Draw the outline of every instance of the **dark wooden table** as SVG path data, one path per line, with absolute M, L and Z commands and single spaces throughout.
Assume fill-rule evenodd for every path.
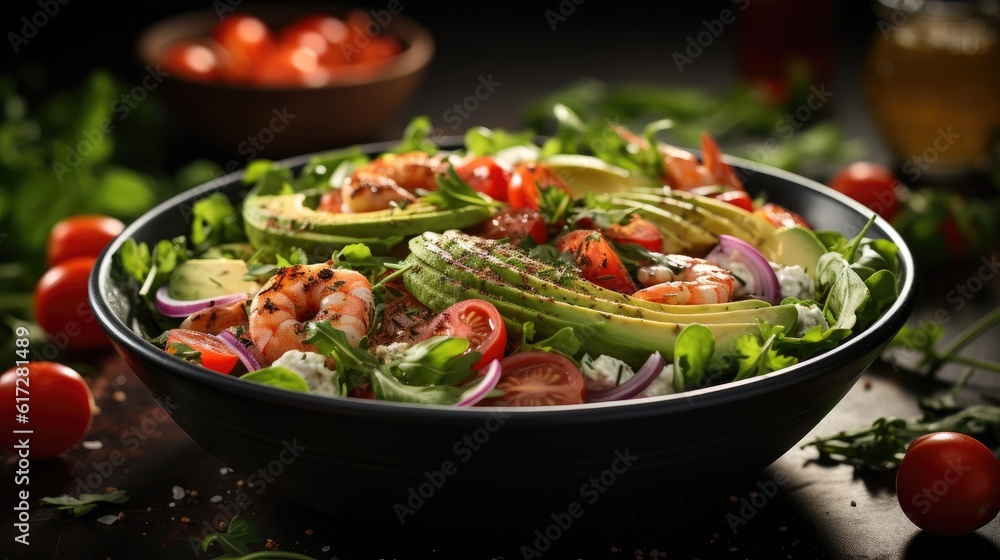
M 55 460 L 31 462 L 32 497 L 118 488 L 127 490 L 131 499 L 123 505 L 104 505 L 78 520 L 33 506 L 29 547 L 13 543 L 12 506 L 15 459 L 2 454 L 0 551 L 9 558 L 109 559 L 198 557 L 197 539 L 239 514 L 248 518 L 281 549 L 325 559 L 436 558 L 524 558 L 520 547 L 535 537 L 515 532 L 498 539 L 465 538 L 463 527 L 443 527 L 437 535 L 402 535 L 396 527 L 373 527 L 319 518 L 274 495 L 247 486 L 244 475 L 232 472 L 182 432 L 117 355 L 107 354 L 89 360 L 95 369 L 89 380 L 101 411 L 84 443 Z M 849 466 L 817 464 L 814 450 L 794 447 L 752 481 L 726 481 L 679 509 L 666 504 L 664 517 L 603 526 L 576 526 L 568 532 L 545 558 L 625 559 L 642 558 L 867 559 L 1000 558 L 1000 524 L 996 521 L 967 538 L 941 539 L 922 534 L 903 516 L 897 504 L 891 475 L 858 474 Z M 517 128 L 520 107 L 535 96 L 586 75 L 613 82 L 646 79 L 713 87 L 725 86 L 735 74 L 732 34 L 723 33 L 698 61 L 679 73 L 670 54 L 685 47 L 685 38 L 703 30 L 703 21 L 718 16 L 717 6 L 689 10 L 684 20 L 649 19 L 638 9 L 604 22 L 596 3 L 570 2 L 577 11 L 551 31 L 543 13 L 561 5 L 539 6 L 526 13 L 523 28 L 511 26 L 512 18 L 468 20 L 468 14 L 431 12 L 439 51 L 426 85 L 405 115 L 398 116 L 378 139 L 397 139 L 410 115 L 424 114 L 451 127 L 448 110 L 474 92 L 480 76 L 490 77 L 501 84 L 449 133 L 458 133 L 471 125 Z M 944 387 L 900 372 L 884 361 L 874 363 L 848 395 L 801 443 L 845 429 L 864 427 L 880 416 L 915 416 L 918 397 Z M 922 272 L 923 290 L 914 323 L 947 314 L 946 339 L 1000 302 L 1000 278 L 992 277 L 959 310 L 947 293 L 977 274 L 979 263 Z M 836 45 L 838 56 L 835 113 L 848 132 L 869 142 L 871 160 L 889 160 L 865 112 L 857 80 L 858 40 L 847 33 Z M 1000 384 L 987 373 L 978 373 L 962 396 L 970 401 L 1000 395 Z M 984 358 L 1000 359 L 996 336 L 984 336 L 965 351 Z M 197 140 L 181 136 L 171 145 L 181 159 L 202 148 Z M 95 520 L 108 513 L 121 518 L 108 526 Z M 942 371 L 944 381 L 955 379 L 958 369 Z

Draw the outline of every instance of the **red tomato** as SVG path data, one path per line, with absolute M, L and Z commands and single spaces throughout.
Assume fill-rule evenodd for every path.
M 26 452 L 31 459 L 54 457 L 81 441 L 91 427 L 95 405 L 92 394 L 85 380 L 74 369 L 56 362 L 38 361 L 9 369 L 0 376 L 0 410 L 0 444 L 13 453 Z M 18 449 L 19 440 L 28 440 L 28 449 Z M 14 434 L 13 430 L 33 430 L 32 434 Z M 20 414 L 27 418 L 27 423 L 19 423 Z
M 219 80 L 222 76 L 221 63 L 217 52 L 208 46 L 196 43 L 186 42 L 181 42 L 171 46 L 164 51 L 161 62 L 163 69 L 169 73 L 192 80 L 209 81 Z
M 637 289 L 628 271 L 607 240 L 600 232 L 587 230 L 573 230 L 566 234 L 557 241 L 556 248 L 562 252 L 572 252 L 584 278 L 602 287 L 623 293 L 630 294 L 634 293 Z
M 754 212 L 753 200 L 749 193 L 745 191 L 735 190 L 727 190 L 711 196 L 713 198 L 733 204 L 749 212 Z
M 402 51 L 402 44 L 394 37 L 386 35 L 375 37 L 358 53 L 354 62 L 358 64 L 378 64 L 393 58 Z
M 811 229 L 811 225 L 800 215 L 791 211 L 784 207 L 775 203 L 765 203 L 761 207 L 756 209 L 753 213 L 765 219 L 777 227 L 791 227 L 798 225 Z
M 637 214 L 633 214 L 630 222 L 625 225 L 615 224 L 601 231 L 605 236 L 619 243 L 630 243 L 638 245 L 655 252 L 663 252 L 663 234 L 656 223 L 641 217 Z
M 325 14 L 311 14 L 302 17 L 282 28 L 278 35 L 278 42 L 283 43 L 294 43 L 311 48 L 319 55 L 321 62 L 326 63 L 330 60 L 340 60 L 343 65 L 342 53 L 330 52 L 334 50 L 340 51 L 340 45 L 348 38 L 348 28 L 344 21 L 336 17 Z
M 96 260 L 94 257 L 83 256 L 68 259 L 52 267 L 45 272 L 36 284 L 34 292 L 34 319 L 48 335 L 50 339 L 60 347 L 72 351 L 80 351 L 100 349 L 110 346 L 110 341 L 95 319 L 88 300 L 88 278 Z
M 222 70 L 231 79 L 238 81 L 249 81 L 254 73 L 254 69 L 264 57 L 275 46 L 275 39 L 269 27 L 259 18 L 246 14 L 235 13 L 227 16 L 214 28 L 211 37 L 221 48 L 226 54 Z
M 489 196 L 495 200 L 505 201 L 509 198 L 507 192 L 512 173 L 511 169 L 507 163 L 490 156 L 480 156 L 473 159 L 456 169 L 458 176 L 475 190 Z
M 927 532 L 943 536 L 961 536 L 975 531 L 993 520 L 1000 511 L 1000 463 L 992 450 L 971 436 L 955 432 L 936 432 L 919 437 L 910 444 L 899 466 L 896 478 L 897 497 L 902 510 L 913 523 Z
M 548 241 L 548 233 L 546 224 L 538 211 L 530 209 L 508 209 L 502 211 L 473 228 L 475 235 L 488 239 L 507 239 L 515 245 L 521 242 L 525 237 L 529 236 L 538 244 L 542 244 Z
M 309 47 L 288 43 L 283 43 L 265 53 L 254 66 L 253 80 L 257 85 L 294 87 L 305 86 L 313 87 L 321 85 L 329 80 L 329 72 L 319 64 L 319 56 Z
M 585 388 L 583 375 L 572 361 L 558 353 L 541 351 L 526 351 L 512 354 L 501 361 L 502 373 L 497 388 L 503 392 L 503 396 L 481 400 L 476 406 L 542 406 L 580 404 L 584 402 Z
M 483 357 L 474 365 L 473 369 L 483 368 L 495 359 L 502 358 L 507 340 L 506 327 L 501 315 L 493 305 L 485 300 L 472 299 L 457 302 L 439 313 L 422 331 L 417 341 L 425 340 L 435 336 L 446 336 L 469 339 L 470 343 L 469 351 L 478 351 Z
M 58 222 L 50 233 L 47 241 L 46 262 L 49 267 L 74 257 L 84 256 L 97 257 L 107 244 L 120 234 L 125 229 L 125 224 L 116 218 L 102 215 L 75 215 L 64 219 Z
M 541 189 L 548 188 L 558 188 L 570 194 L 572 193 L 567 186 L 557 174 L 546 166 L 533 162 L 524 162 L 516 166 L 510 179 L 508 187 L 508 202 L 512 208 L 528 208 L 538 210 L 540 207 Z
M 321 196 L 320 201 L 317 207 L 317 211 L 326 212 L 340 213 L 342 208 L 342 198 L 340 188 L 330 188 Z
M 890 220 L 896 215 L 900 207 L 897 190 L 900 185 L 892 171 L 886 166 L 876 163 L 864 161 L 857 161 L 842 168 L 831 178 L 829 186 L 838 191 L 863 204 L 885 219 Z
M 229 374 L 236 364 L 239 358 L 224 342 L 212 335 L 192 330 L 175 328 L 170 330 L 167 337 L 166 352 L 177 355 L 183 359 L 193 359 L 184 355 L 185 345 L 194 351 L 200 353 L 200 362 L 203 367 L 224 374 Z

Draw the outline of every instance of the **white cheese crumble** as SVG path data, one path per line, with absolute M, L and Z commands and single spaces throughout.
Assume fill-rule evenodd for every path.
M 799 304 L 794 304 L 798 313 L 796 322 L 790 334 L 794 337 L 800 337 L 810 328 L 817 325 L 821 325 L 824 330 L 830 327 L 828 324 L 821 308 L 816 305 L 807 306 Z
M 387 364 L 402 356 L 402 354 L 411 346 L 407 343 L 401 342 L 396 342 L 388 345 L 380 345 L 374 348 L 373 353 L 382 363 Z
M 771 266 L 777 276 L 782 297 L 794 297 L 798 299 L 809 300 L 814 300 L 816 296 L 815 282 L 805 271 L 801 266 L 797 265 L 789 266 L 785 266 L 771 262 Z
M 296 350 L 289 350 L 271 365 L 284 367 L 298 374 L 306 383 L 311 393 L 334 397 L 340 396 L 340 388 L 339 375 L 326 367 L 326 359 L 323 355 L 312 352 L 303 352 Z
M 594 359 L 586 354 L 581 361 L 581 370 L 585 379 L 585 391 L 590 392 L 597 392 L 611 389 L 632 378 L 635 374 L 631 367 L 622 361 L 607 355 L 601 355 Z M 643 392 L 639 393 L 635 398 L 665 395 L 675 393 L 673 382 L 673 364 L 668 364 Z
M 745 266 L 735 258 L 729 263 L 728 268 L 733 275 L 737 280 L 733 293 L 733 299 L 739 299 L 745 297 L 752 297 L 756 292 L 753 277 Z

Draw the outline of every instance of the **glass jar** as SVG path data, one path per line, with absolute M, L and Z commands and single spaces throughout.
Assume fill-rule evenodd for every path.
M 996 0 L 985 2 L 930 0 L 877 0 L 874 7 L 879 18 L 869 46 L 864 73 L 864 88 L 871 114 L 903 174 L 901 178 L 911 182 L 987 171 L 1000 128 L 1000 36 Z

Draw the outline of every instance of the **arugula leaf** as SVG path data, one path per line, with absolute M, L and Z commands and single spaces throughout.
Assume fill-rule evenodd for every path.
M 257 383 L 281 388 L 294 391 L 308 392 L 309 388 L 305 380 L 299 375 L 293 371 L 285 367 L 279 366 L 269 366 L 240 376 L 240 379 Z
M 465 382 L 476 374 L 471 367 L 482 358 L 481 352 L 468 351 L 470 344 L 469 339 L 444 336 L 435 336 L 418 343 L 405 350 L 401 356 L 389 365 L 398 372 L 395 376 L 408 385 L 453 385 Z
M 82 494 L 78 497 L 73 497 L 68 495 L 64 495 L 56 497 L 44 497 L 39 500 L 39 504 L 46 505 L 57 506 L 56 510 L 67 510 L 72 511 L 74 517 L 80 517 L 95 508 L 101 503 L 106 503 L 121 504 L 127 502 L 129 498 L 126 490 L 117 490 L 104 494 Z
M 434 141 L 429 138 L 433 131 L 433 126 L 428 116 L 424 115 L 420 115 L 411 119 L 404 131 L 402 141 L 394 147 L 387 150 L 390 153 L 404 153 L 412 151 L 418 151 L 433 154 L 437 152 L 438 148 Z
M 240 216 L 228 198 L 221 193 L 215 192 L 208 196 L 195 201 L 192 207 L 192 222 L 190 240 L 197 255 L 201 254 L 210 247 L 228 243 L 246 241 L 246 236 L 241 224 Z
M 167 342 L 165 348 L 168 353 L 172 354 L 177 358 L 197 364 L 202 364 L 201 352 L 187 344 L 182 342 Z
M 374 257 L 369 247 L 362 243 L 358 243 L 345 246 L 341 249 L 334 252 L 332 256 L 332 260 L 338 268 L 344 268 L 361 272 L 363 271 L 372 285 L 376 284 L 379 277 L 381 277 L 387 270 L 383 259 Z
M 535 134 L 531 129 L 515 132 L 511 132 L 501 129 L 491 129 L 481 126 L 474 126 L 467 130 L 464 137 L 466 149 L 474 156 L 492 155 L 508 148 L 522 146 L 534 149 L 538 148 L 533 141 Z
M 378 359 L 369 352 L 363 349 L 355 347 L 348 343 L 345 333 L 333 327 L 328 320 L 308 323 L 306 343 L 315 345 L 320 353 L 326 357 L 334 359 L 336 363 L 336 370 L 341 379 L 345 380 L 352 371 L 366 374 L 380 366 Z M 349 388 L 354 388 L 349 384 Z
M 564 327 L 548 338 L 535 342 L 529 342 L 535 335 L 534 323 L 529 321 L 522 324 L 522 334 L 521 351 L 537 350 L 549 352 L 556 352 L 565 356 L 571 359 L 578 353 L 581 348 L 581 343 L 574 331 L 571 327 Z
M 710 363 L 715 351 L 715 339 L 710 329 L 701 324 L 693 323 L 684 327 L 678 335 L 674 345 L 674 374 L 673 378 L 674 388 L 679 392 L 701 386 L 708 376 Z
M 374 368 L 371 373 L 372 388 L 377 399 L 411 403 L 426 404 L 453 405 L 460 401 L 465 389 L 450 385 L 434 385 L 418 386 L 406 384 L 390 373 L 384 371 L 380 368 Z

